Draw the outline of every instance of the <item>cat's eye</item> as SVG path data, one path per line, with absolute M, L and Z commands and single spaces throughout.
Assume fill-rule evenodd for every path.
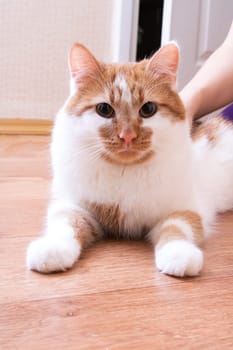
M 106 118 L 111 118 L 113 117 L 115 113 L 113 108 L 107 103 L 100 103 L 96 105 L 96 110 L 97 114 L 98 114 L 103 117 Z
M 148 118 L 153 116 L 157 111 L 157 105 L 153 102 L 148 102 L 144 104 L 139 111 L 139 115 L 143 118 Z

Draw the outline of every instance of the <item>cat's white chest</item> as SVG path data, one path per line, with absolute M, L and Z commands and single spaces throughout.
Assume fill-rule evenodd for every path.
M 183 194 L 182 188 L 178 189 L 179 176 L 175 172 L 169 182 L 169 171 L 156 163 L 156 159 L 145 164 L 140 164 L 133 166 L 122 167 L 106 163 L 90 163 L 86 161 L 85 157 L 76 162 L 76 168 L 67 172 L 67 179 L 62 181 L 67 185 L 64 192 L 70 196 L 69 200 L 92 211 L 95 216 L 97 211 L 101 216 L 106 215 L 109 217 L 112 213 L 119 216 L 119 221 L 123 231 L 128 232 L 134 237 L 139 235 L 145 228 L 150 229 L 165 215 L 174 207 L 175 209 L 182 205 L 182 200 Z M 113 221 L 114 217 L 109 219 Z
M 131 232 L 131 234 L 135 236 L 139 234 L 144 227 L 150 227 L 154 225 L 164 209 L 162 204 L 160 207 L 156 206 L 156 193 L 155 188 L 156 182 L 152 175 L 152 169 L 141 166 L 137 167 L 121 167 L 117 168 L 107 164 L 106 166 L 92 171 L 89 175 L 89 181 L 86 176 L 85 181 L 85 185 L 83 186 L 86 190 L 82 192 L 82 197 L 78 200 L 85 205 L 85 202 L 94 203 L 97 205 L 109 208 L 119 208 L 119 220 L 123 231 Z

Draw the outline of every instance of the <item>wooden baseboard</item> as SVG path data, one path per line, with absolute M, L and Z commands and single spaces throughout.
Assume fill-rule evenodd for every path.
M 48 135 L 50 134 L 52 129 L 53 123 L 52 121 L 44 120 L 40 120 L 20 119 L 0 119 L 0 134 L 23 135 Z

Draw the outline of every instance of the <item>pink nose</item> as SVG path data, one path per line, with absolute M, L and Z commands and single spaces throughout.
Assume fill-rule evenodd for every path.
M 128 146 L 133 142 L 131 141 L 137 137 L 137 136 L 135 132 L 136 131 L 128 131 L 126 132 L 122 131 L 119 135 L 120 139 L 124 140 L 125 144 Z

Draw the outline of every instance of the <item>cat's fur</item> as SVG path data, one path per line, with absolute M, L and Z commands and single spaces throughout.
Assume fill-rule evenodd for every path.
M 71 51 L 70 59 L 71 87 L 70 96 L 56 118 L 51 147 L 53 173 L 52 196 L 48 211 L 45 235 L 30 244 L 27 254 L 27 267 L 45 273 L 69 269 L 78 259 L 83 248 L 105 234 L 130 238 L 149 237 L 155 248 L 155 259 L 157 268 L 164 273 L 176 276 L 197 275 L 201 270 L 203 263 L 203 254 L 199 246 L 209 231 L 217 213 L 233 207 L 233 129 L 230 123 L 224 122 L 221 118 L 213 119 L 195 130 L 191 139 L 189 126 L 182 103 L 174 87 L 176 77 L 179 53 L 177 46 L 173 42 L 161 48 L 151 59 L 137 63 L 119 64 L 105 64 L 97 61 L 94 57 L 84 46 L 76 44 Z M 101 117 L 96 111 L 96 106 L 104 101 L 113 107 L 115 113 L 109 118 Z M 156 103 L 157 112 L 147 119 L 140 116 L 142 106 L 149 101 Z

